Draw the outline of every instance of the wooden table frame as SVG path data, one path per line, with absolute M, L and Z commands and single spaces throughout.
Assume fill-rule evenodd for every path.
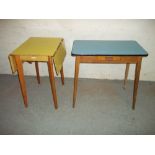
M 77 94 L 78 76 L 79 72 L 79 67 L 80 63 L 102 63 L 119 64 L 126 64 L 125 76 L 124 81 L 124 89 L 125 87 L 128 75 L 129 69 L 129 65 L 132 64 L 136 64 L 135 71 L 134 87 L 133 94 L 132 108 L 133 110 L 135 109 L 136 99 L 138 88 L 139 79 L 141 67 L 142 60 L 142 56 L 83 56 L 73 55 L 76 56 L 75 65 L 74 85 L 73 98 L 73 108 L 75 107 L 75 103 Z
M 28 62 L 26 61 L 30 62 L 28 63 L 35 62 L 36 73 L 37 77 L 38 84 L 40 84 L 40 82 L 39 67 L 38 62 L 47 62 L 48 69 L 49 73 L 49 77 L 50 81 L 51 89 L 53 96 L 54 106 L 56 110 L 58 107 L 56 91 L 54 75 L 54 71 L 53 69 L 54 67 L 53 58 L 50 56 L 47 57 L 47 56 L 44 57 L 40 56 L 14 56 L 17 69 L 20 85 L 21 90 L 24 102 L 25 107 L 28 107 L 28 102 L 26 89 L 26 85 L 24 77 L 23 64 L 22 66 L 23 62 Z M 60 72 L 61 73 L 61 77 L 62 85 L 64 85 L 64 80 L 63 65 Z M 30 57 L 32 58 L 32 61 L 27 61 L 30 60 Z

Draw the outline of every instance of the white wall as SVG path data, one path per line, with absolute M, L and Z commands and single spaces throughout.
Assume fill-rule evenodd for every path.
M 86 39 L 119 40 L 136 40 L 149 52 L 149 56 L 143 59 L 141 74 L 140 80 L 146 80 L 155 81 L 155 20 L 0 20 L 0 74 L 11 74 L 11 71 L 8 59 L 8 54 L 28 38 L 32 36 L 53 37 L 64 37 L 67 51 L 67 56 L 64 65 L 64 69 L 65 77 L 73 77 L 74 73 L 74 57 L 71 57 L 71 51 L 73 40 L 78 39 Z M 124 73 L 125 65 L 117 65 L 99 64 L 95 65 L 89 64 L 82 64 L 80 67 L 80 72 L 79 76 L 85 78 L 110 79 L 121 79 L 124 77 Z M 24 70 L 25 74 L 30 75 L 35 75 L 34 65 L 24 64 Z M 43 76 L 48 75 L 47 68 L 46 64 L 40 64 L 40 74 Z M 134 73 L 134 67 L 132 64 L 129 74 L 129 79 L 133 79 Z

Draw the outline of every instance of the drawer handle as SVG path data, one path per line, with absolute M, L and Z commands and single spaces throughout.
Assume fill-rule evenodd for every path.
M 113 60 L 113 57 L 106 57 L 105 56 L 106 60 L 111 61 Z
M 34 56 L 32 56 L 31 59 L 36 59 L 36 57 Z

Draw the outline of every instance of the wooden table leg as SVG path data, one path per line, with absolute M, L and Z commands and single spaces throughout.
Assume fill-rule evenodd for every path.
M 142 59 L 138 60 L 138 62 L 136 63 L 135 74 L 134 87 L 133 96 L 133 101 L 132 108 L 134 111 L 135 107 L 136 99 L 138 87 L 139 80 L 141 67 L 141 63 Z
M 37 61 L 35 61 L 35 65 L 37 78 L 38 84 L 40 84 L 40 77 L 39 70 L 39 66 Z
M 64 77 L 63 66 L 62 67 L 60 71 L 61 77 L 62 85 L 64 85 Z
M 52 92 L 53 96 L 54 106 L 56 110 L 58 108 L 57 99 L 56 91 L 55 84 L 54 74 L 53 67 L 53 61 L 51 57 L 49 55 L 48 60 L 47 65 L 48 63 L 49 76 L 51 87 Z
M 77 92 L 78 78 L 79 70 L 79 66 L 80 62 L 78 57 L 76 57 L 75 64 L 75 68 L 74 81 L 74 86 L 73 99 L 73 109 L 75 106 L 75 104 Z
M 26 86 L 25 82 L 23 69 L 21 59 L 20 61 L 20 56 L 15 56 L 15 58 L 18 74 L 19 80 L 22 94 L 24 102 L 25 107 L 28 107 L 27 97 L 26 90 Z
M 129 68 L 130 64 L 128 62 L 126 65 L 125 75 L 124 82 L 124 87 L 123 88 L 125 89 L 128 76 Z

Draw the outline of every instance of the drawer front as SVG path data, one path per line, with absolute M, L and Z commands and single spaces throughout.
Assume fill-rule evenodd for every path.
M 119 56 L 105 56 L 102 58 L 106 61 L 110 61 L 108 62 L 115 61 L 120 61 L 121 59 L 121 57 Z
M 30 62 L 36 61 L 40 61 L 47 62 L 48 61 L 48 57 L 46 56 L 20 56 L 20 59 L 23 61 L 32 61 Z
M 80 62 L 85 63 L 85 62 L 92 63 L 105 63 L 103 62 L 107 63 L 110 62 L 108 63 L 115 62 L 120 62 L 121 61 L 121 57 L 119 56 L 80 56 Z
M 83 63 L 137 63 L 141 57 L 137 56 L 78 56 L 80 62 Z

